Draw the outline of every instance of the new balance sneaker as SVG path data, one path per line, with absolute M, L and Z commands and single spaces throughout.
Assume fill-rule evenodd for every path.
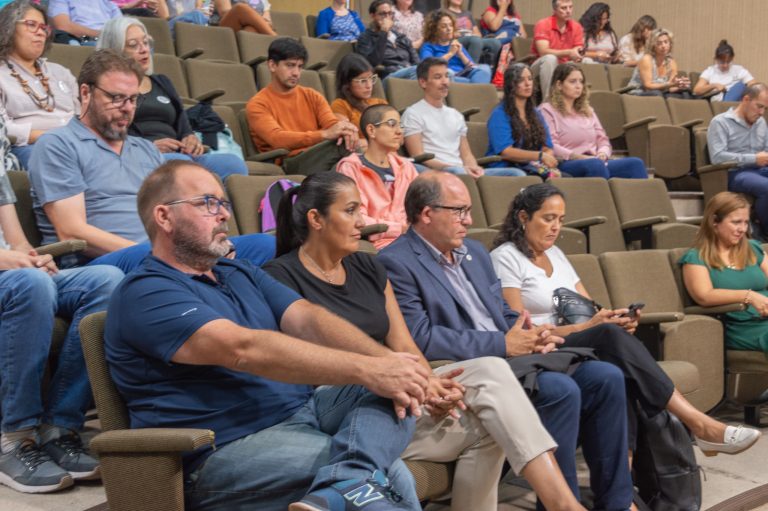
M 356 480 L 349 480 L 337 482 L 330 486 L 307 495 L 300 501 L 289 505 L 289 511 L 354 511 L 358 510 L 371 511 L 395 511 L 409 508 L 401 504 L 402 498 L 392 487 L 384 474 L 378 470 L 373 473 L 372 477 L 364 481 Z
M 0 453 L 0 482 L 18 491 L 26 493 L 44 493 L 51 492 L 71 486 L 74 479 L 63 469 L 54 462 L 49 455 L 38 446 L 33 440 L 28 439 L 19 443 L 14 450 L 7 453 Z
M 62 468 L 67 471 L 74 480 L 88 480 L 100 478 L 100 471 L 99 462 L 88 454 L 82 443 L 79 435 L 74 432 L 67 432 L 67 433 L 42 445 L 42 449 Z

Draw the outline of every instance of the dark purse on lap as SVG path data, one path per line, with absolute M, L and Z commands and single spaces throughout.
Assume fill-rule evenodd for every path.
M 554 304 L 558 326 L 583 323 L 588 321 L 603 307 L 594 301 L 566 288 L 561 287 L 554 290 L 552 299 Z

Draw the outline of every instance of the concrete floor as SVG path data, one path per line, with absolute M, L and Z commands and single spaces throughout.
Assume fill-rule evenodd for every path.
M 768 472 L 765 468 L 765 464 L 768 459 L 768 438 L 762 438 L 752 449 L 735 456 L 720 455 L 715 457 L 704 457 L 696 447 L 697 458 L 704 471 L 703 492 L 703 509 L 705 510 L 726 499 L 761 485 L 768 484 Z M 83 511 L 106 501 L 103 487 L 97 483 L 80 483 L 71 488 L 54 494 L 42 495 L 31 495 L 18 493 L 0 484 L 0 511 Z M 535 500 L 532 493 L 509 481 L 504 481 L 500 486 L 499 511 L 535 510 Z M 740 409 L 733 407 L 727 407 L 716 414 L 720 419 L 730 423 L 736 423 L 741 420 Z M 768 409 L 762 412 L 763 434 L 768 436 Z M 440 504 L 432 504 L 427 507 L 427 511 L 447 511 L 450 507 Z M 89 440 L 97 431 L 97 423 L 90 423 L 85 437 Z M 582 485 L 586 485 L 586 468 L 583 464 L 580 473 L 585 477 Z M 763 509 L 768 511 L 768 504 L 754 509 Z

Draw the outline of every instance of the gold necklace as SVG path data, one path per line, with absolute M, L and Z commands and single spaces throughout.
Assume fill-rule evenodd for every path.
M 49 79 L 43 73 L 39 61 L 35 61 L 34 67 L 36 71 L 35 74 L 40 81 L 45 91 L 46 95 L 42 97 L 35 92 L 29 85 L 28 81 L 21 77 L 19 73 L 10 62 L 6 60 L 10 73 L 19 83 L 23 90 L 38 107 L 48 112 L 53 112 L 55 108 L 55 98 L 52 93 L 49 83 Z
M 311 264 L 321 273 L 328 283 L 335 284 L 329 273 L 323 270 L 308 253 L 304 247 L 301 247 L 300 250 Z M 340 260 L 335 267 L 330 270 L 332 272 L 337 270 L 341 264 Z

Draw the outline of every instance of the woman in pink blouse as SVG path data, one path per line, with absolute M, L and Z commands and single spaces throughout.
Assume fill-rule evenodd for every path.
M 597 177 L 648 178 L 647 172 L 641 159 L 633 157 L 617 159 L 610 159 L 612 152 L 610 142 L 594 110 L 589 106 L 588 95 L 582 70 L 574 63 L 559 64 L 554 72 L 548 101 L 538 107 L 548 126 L 553 144 L 554 155 L 561 161 L 558 167 L 563 172 L 575 177 Z

